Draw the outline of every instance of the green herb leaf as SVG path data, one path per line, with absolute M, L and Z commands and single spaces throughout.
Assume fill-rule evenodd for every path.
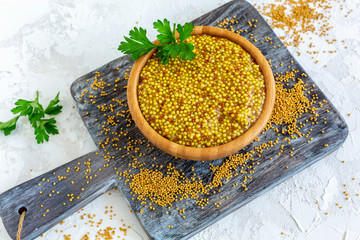
M 192 44 L 188 43 L 180 43 L 176 44 L 170 44 L 162 45 L 164 46 L 158 48 L 157 56 L 162 64 L 167 64 L 170 56 L 174 58 L 178 56 L 183 60 L 187 59 L 191 60 L 195 57 L 195 53 L 193 53 L 194 46 Z
M 16 127 L 16 122 L 20 116 L 28 116 L 29 121 L 34 129 L 35 137 L 38 143 L 42 143 L 49 140 L 49 134 L 58 134 L 58 130 L 56 126 L 56 121 L 54 118 L 48 119 L 43 119 L 46 114 L 51 115 L 55 115 L 61 112 L 62 106 L 57 104 L 60 102 L 59 97 L 59 92 L 53 100 L 52 99 L 45 110 L 39 102 L 39 93 L 37 90 L 35 100 L 31 101 L 20 99 L 15 102 L 16 107 L 11 110 L 14 114 L 21 114 L 16 117 L 4 123 L 0 121 L 0 130 L 4 131 L 5 135 L 9 135 Z
M 163 44 L 168 43 L 175 43 L 176 41 L 174 31 L 171 31 L 170 24 L 170 22 L 166 19 L 164 19 L 162 23 L 159 19 L 158 21 L 153 23 L 153 27 L 161 34 L 156 35 L 159 42 Z
M 188 60 L 192 60 L 195 56 L 193 52 L 194 46 L 190 43 L 185 43 L 184 40 L 191 36 L 194 26 L 192 23 L 185 23 L 184 27 L 183 27 L 179 24 L 177 25 L 176 30 L 178 31 L 180 38 L 180 42 L 178 43 L 175 42 L 172 44 L 161 45 L 158 49 L 157 55 L 163 64 L 167 64 L 170 56 L 174 58 L 178 56 L 183 60 L 188 59 Z M 169 32 L 171 32 L 170 26 L 169 22 L 165 19 L 163 25 L 159 24 L 161 23 L 159 20 L 153 24 L 155 28 L 155 24 L 162 27 L 160 31 L 164 32 L 166 31 L 162 28 L 168 28 L 167 31 L 168 38 L 170 39 L 170 35 Z M 165 23 L 166 20 L 166 25 Z M 159 34 L 158 37 L 159 39 Z
M 184 40 L 191 36 L 191 34 L 194 28 L 194 25 L 191 23 L 185 23 L 183 28 L 180 24 L 178 24 L 176 29 L 179 33 L 180 37 L 180 41 L 181 43 L 185 41 Z
M 20 115 L 16 117 L 15 117 L 12 119 L 6 122 L 0 122 L 0 130 L 4 132 L 5 136 L 9 135 L 16 127 L 17 120 L 19 119 Z
M 49 134 L 50 134 L 54 135 L 59 133 L 57 128 L 55 124 L 56 124 L 56 122 L 55 118 L 50 118 L 52 119 L 42 119 L 39 121 L 39 125 L 35 128 L 34 135 L 35 133 L 35 139 L 36 139 L 38 144 L 39 144 L 49 140 Z
M 14 104 L 18 107 L 16 107 L 11 110 L 14 114 L 20 113 L 21 116 L 29 116 L 29 118 L 32 116 L 40 116 L 40 118 L 44 116 L 44 111 L 42 106 L 39 102 L 39 98 L 38 100 L 39 95 L 38 90 L 36 93 L 37 95 L 35 99 L 36 100 L 31 101 L 20 99 Z
M 121 42 L 119 46 L 118 50 L 126 54 L 133 54 L 130 58 L 136 60 L 144 54 L 149 52 L 156 47 L 158 48 L 157 56 L 162 64 L 167 64 L 171 56 L 174 58 L 178 56 L 183 60 L 186 59 L 191 60 L 196 56 L 193 52 L 194 47 L 192 44 L 183 42 L 191 35 L 194 27 L 193 23 L 185 23 L 183 27 L 179 24 L 173 26 L 173 30 L 171 30 L 170 23 L 166 18 L 162 21 L 159 20 L 153 23 L 154 28 L 160 33 L 157 36 L 158 41 L 163 45 L 156 45 L 150 42 L 150 41 L 146 36 L 146 30 L 139 28 L 139 29 L 135 27 L 133 31 L 132 29 L 129 34 L 131 38 L 125 37 L 126 42 Z M 175 36 L 175 27 L 179 34 L 180 38 L 178 42 L 176 41 Z
M 14 114 L 18 113 L 22 116 L 28 116 L 28 118 L 33 127 L 35 128 L 37 124 L 37 121 L 46 115 L 42 106 L 39 102 L 39 94 L 37 90 L 36 95 L 37 93 L 35 100 L 31 101 L 20 99 L 14 104 L 18 107 L 16 107 L 11 110 Z
M 33 109 L 30 107 L 30 103 L 33 101 L 29 101 L 22 99 L 20 99 L 14 104 L 18 107 L 16 107 L 10 110 L 15 114 L 20 113 L 21 116 L 25 116 L 31 113 Z
M 156 54 L 162 64 L 167 64 L 170 58 L 170 56 L 169 52 L 171 48 L 172 45 L 168 44 L 164 45 L 160 45 L 158 48 L 158 50 Z
M 49 115 L 55 115 L 61 112 L 62 106 L 60 105 L 56 105 L 60 102 L 59 98 L 59 94 L 61 93 L 58 93 L 54 99 L 50 101 L 50 102 L 46 109 L 45 108 L 45 113 Z
M 193 53 L 194 46 L 192 44 L 188 43 L 183 43 L 179 44 L 181 49 L 181 50 L 179 54 L 180 58 L 183 60 L 188 59 L 186 60 L 191 60 L 195 57 L 195 53 Z
M 133 55 L 129 58 L 136 60 L 141 56 L 146 53 L 150 52 L 152 49 L 156 47 L 156 45 L 151 42 L 147 37 L 146 34 L 146 30 L 140 27 L 139 29 L 135 27 L 134 29 L 130 31 L 129 36 L 130 34 L 130 38 L 126 37 L 124 37 L 126 41 L 121 42 L 118 48 L 118 50 L 126 54 L 131 54 Z

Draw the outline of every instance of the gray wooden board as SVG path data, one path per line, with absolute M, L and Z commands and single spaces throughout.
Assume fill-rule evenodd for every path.
M 151 164 L 167 166 L 170 162 L 178 170 L 182 169 L 186 177 L 192 177 L 190 169 L 194 167 L 196 175 L 206 183 L 210 181 L 213 173 L 209 169 L 209 162 L 196 162 L 175 158 L 155 148 L 150 150 L 146 143 L 137 146 L 139 151 L 132 150 L 131 154 L 108 147 L 106 152 L 98 150 L 99 154 L 93 152 L 72 161 L 38 177 L 13 188 L 0 195 L 0 215 L 10 236 L 15 239 L 19 218 L 18 209 L 25 206 L 27 210 L 22 232 L 22 240 L 29 240 L 39 235 L 111 188 L 117 186 L 125 196 L 150 238 L 155 239 L 186 239 L 207 227 L 315 162 L 339 148 L 348 134 L 348 128 L 342 117 L 317 86 L 313 90 L 321 98 L 328 101 L 319 111 L 320 116 L 328 119 L 326 124 L 308 125 L 301 132 L 306 132 L 313 128 L 311 135 L 313 139 L 309 144 L 305 138 L 293 139 L 290 145 L 286 144 L 281 155 L 277 155 L 281 144 L 263 152 L 263 157 L 254 157 L 260 163 L 252 175 L 252 180 L 247 183 L 248 191 L 244 191 L 241 187 L 232 185 L 241 182 L 244 177 L 240 174 L 224 182 L 220 193 L 216 192 L 206 196 L 210 202 L 203 210 L 191 199 L 176 202 L 171 210 L 155 206 L 155 210 L 144 209 L 139 200 L 134 200 L 128 185 L 124 184 L 124 179 L 119 180 L 115 172 L 129 169 L 128 164 L 133 162 L 132 156 L 137 156 L 140 162 L 145 162 L 148 169 L 155 169 Z M 129 139 L 145 140 L 133 123 L 126 122 L 123 117 L 118 116 L 114 113 L 128 110 L 125 103 L 122 107 L 114 103 L 113 99 L 126 100 L 126 80 L 123 79 L 126 69 L 134 63 L 125 55 L 77 79 L 70 88 L 80 114 L 95 143 L 104 142 L 112 136 L 110 132 L 128 131 L 128 135 L 119 138 L 119 145 L 127 145 Z M 296 77 L 305 72 L 257 11 L 249 3 L 240 0 L 228 3 L 192 21 L 196 25 L 217 26 L 216 21 L 235 16 L 239 23 L 232 25 L 234 29 L 249 30 L 241 35 L 249 39 L 251 33 L 259 41 L 253 42 L 273 65 L 280 65 L 281 61 L 285 65 L 272 70 L 279 72 L 288 71 L 287 66 L 300 70 Z M 101 97 L 100 90 L 91 90 L 91 84 L 94 79 L 95 72 L 99 72 L 103 81 L 111 85 L 103 90 L 108 95 Z M 277 134 L 270 130 L 259 136 L 260 141 L 253 143 L 240 152 L 246 152 L 261 143 L 277 139 Z M 101 133 L 101 123 L 106 122 L 108 115 L 112 115 L 120 122 L 115 126 L 111 126 L 108 134 Z M 81 93 L 86 90 L 92 91 L 97 96 L 95 104 L 89 103 L 88 94 L 83 97 L 87 102 L 79 101 Z M 114 112 L 107 112 L 107 117 L 95 106 L 115 104 Z M 258 19 L 257 28 L 250 27 L 247 22 L 252 19 Z M 260 40 L 266 37 L 272 38 L 273 46 L 267 42 L 262 45 Z M 101 156 L 108 153 L 115 158 L 108 162 Z M 222 200 L 219 208 L 213 205 L 219 201 L 220 195 L 230 197 Z M 314 84 L 310 77 L 302 77 L 303 81 L 310 85 Z M 186 219 L 181 217 L 176 208 L 185 210 Z M 225 159 L 221 159 L 210 162 L 215 166 L 220 165 Z M 305 122 L 312 114 L 304 114 L 300 120 Z M 113 90 L 116 78 L 122 79 L 118 82 L 117 91 Z M 291 148 L 294 148 L 293 157 L 289 157 Z M 139 157 L 139 152 L 146 153 L 146 156 Z M 287 136 L 281 134 L 280 140 Z M 141 209 L 145 210 L 142 214 L 138 213 Z M 74 198 L 69 197 L 68 194 L 73 194 Z M 281 47 L 274 49 L 273 45 Z M 327 143 L 330 147 L 323 147 Z M 103 164 L 110 164 L 106 168 Z M 167 226 L 172 225 L 172 230 Z M 50 210 L 47 214 L 46 209 Z

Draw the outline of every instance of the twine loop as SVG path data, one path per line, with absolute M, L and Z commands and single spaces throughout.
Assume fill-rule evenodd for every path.
M 21 213 L 20 219 L 19 220 L 18 229 L 16 237 L 16 240 L 21 240 L 21 233 L 23 225 L 24 217 L 25 219 L 26 210 L 23 210 Z

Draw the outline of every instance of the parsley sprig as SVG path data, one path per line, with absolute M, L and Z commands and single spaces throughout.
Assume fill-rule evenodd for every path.
M 157 48 L 157 56 L 162 64 L 167 64 L 171 56 L 174 58 L 178 56 L 183 60 L 187 59 L 191 60 L 195 57 L 195 53 L 193 53 L 194 45 L 184 42 L 187 38 L 191 36 L 194 26 L 192 23 L 185 23 L 183 27 L 179 24 L 173 24 L 173 31 L 170 26 L 170 22 L 166 19 L 162 21 L 159 20 L 153 23 L 153 27 L 158 31 L 157 39 L 161 45 L 155 45 L 148 39 L 146 35 L 147 31 L 140 27 L 141 28 L 134 27 L 134 29 L 129 32 L 129 37 L 124 37 L 125 41 L 121 42 L 118 48 L 118 50 L 126 54 L 132 54 L 131 59 L 137 60 L 141 56 L 146 53 L 150 52 L 152 49 Z M 179 41 L 176 41 L 175 34 L 175 29 L 179 34 L 180 38 Z
M 59 92 L 56 96 L 48 105 L 44 110 L 43 106 L 39 102 L 39 93 L 37 90 L 35 100 L 31 101 L 22 99 L 20 99 L 15 102 L 16 107 L 11 110 L 14 114 L 20 114 L 6 122 L 0 122 L 0 130 L 4 132 L 5 135 L 9 135 L 16 127 L 17 120 L 22 116 L 27 116 L 29 121 L 34 129 L 35 138 L 38 144 L 42 143 L 49 140 L 49 136 L 50 134 L 54 135 L 59 133 L 56 126 L 56 122 L 55 118 L 50 118 L 46 119 L 44 115 L 56 115 L 60 113 L 63 107 L 59 103 Z

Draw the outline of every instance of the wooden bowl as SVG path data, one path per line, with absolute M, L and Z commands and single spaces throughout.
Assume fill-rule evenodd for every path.
M 193 29 L 192 35 L 207 34 L 213 36 L 225 38 L 240 45 L 243 49 L 249 53 L 259 66 L 265 81 L 265 99 L 263 108 L 258 118 L 249 129 L 237 138 L 225 144 L 213 147 L 207 147 L 201 148 L 184 146 L 169 140 L 157 133 L 149 124 L 144 117 L 139 107 L 137 90 L 140 74 L 148 59 L 152 56 L 156 49 L 140 57 L 135 63 L 132 69 L 128 82 L 127 93 L 128 105 L 133 119 L 139 129 L 149 141 L 162 150 L 174 156 L 191 160 L 213 160 L 228 156 L 239 151 L 246 146 L 260 134 L 270 117 L 273 107 L 275 99 L 275 85 L 272 71 L 267 61 L 260 51 L 252 44 L 244 38 L 232 32 L 220 28 L 205 26 L 198 26 Z

